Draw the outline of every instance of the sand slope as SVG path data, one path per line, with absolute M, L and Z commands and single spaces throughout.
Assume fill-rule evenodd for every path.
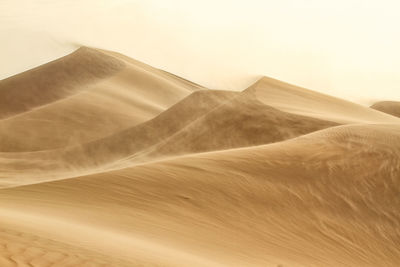
M 0 153 L 0 167 L 3 171 L 0 175 L 3 178 L 0 183 L 3 186 L 9 184 L 17 184 L 52 178 L 58 178 L 68 176 L 75 176 L 87 172 L 96 171 L 97 168 L 104 169 L 109 163 L 132 156 L 141 151 L 160 142 L 189 124 L 198 117 L 211 110 L 223 102 L 237 94 L 233 92 L 200 90 L 190 95 L 164 112 L 152 119 L 148 121 L 121 131 L 117 131 L 109 136 L 86 143 L 79 144 L 64 148 L 25 153 Z M 25 171 L 21 174 L 20 169 Z
M 370 108 L 264 77 L 242 92 L 209 90 L 189 81 L 114 52 L 83 47 L 70 55 L 0 82 L 0 266 L 263 266 L 366 266 L 400 266 L 400 119 L 396 117 L 396 103 L 378 103 Z
M 0 121 L 0 151 L 7 152 L 35 151 L 67 146 L 86 142 L 100 138 L 150 119 L 195 90 L 204 88 L 187 82 L 178 77 L 173 76 L 139 62 L 125 60 L 122 56 L 114 55 L 104 51 L 88 48 L 82 48 L 65 57 L 32 70 L 4 80 L 0 82 L 0 100 L 5 102 L 0 104 L 0 117 L 9 117 Z
M 33 69 L 0 81 L 0 118 L 4 118 L 15 115 L 64 98 L 77 93 L 86 88 L 91 84 L 95 83 L 118 72 L 125 67 L 124 63 L 112 57 L 104 55 L 93 49 L 86 48 L 82 48 L 69 55 Z
M 251 95 L 245 93 L 211 90 L 201 90 L 193 93 L 153 119 L 135 126 L 94 141 L 65 148 L 34 153 L 7 153 L 0 154 L 0 167 L 6 170 L 0 183 L 0 187 L 11 186 L 17 184 L 30 183 L 42 180 L 75 176 L 84 173 L 103 171 L 112 168 L 119 168 L 148 161 L 152 161 L 171 156 L 217 150 L 265 144 L 284 140 L 325 128 L 338 125 L 336 123 L 284 112 L 263 104 Z M 20 175 L 20 169 L 24 169 L 24 173 Z
M 397 117 L 400 117 L 400 102 L 394 101 L 381 101 L 383 102 L 378 102 L 372 105 L 371 108 Z
M 200 257 L 225 266 L 339 266 L 397 266 L 400 259 L 400 252 L 397 245 L 400 240 L 398 229 L 400 203 L 398 199 L 400 170 L 400 150 L 392 147 L 400 141 L 400 127 L 396 125 L 371 126 L 346 126 L 332 128 L 281 143 L 251 148 L 212 153 L 201 154 L 95 175 L 10 189 L 0 190 L 2 224 L 15 222 L 13 229 L 27 229 L 61 242 L 69 242 L 97 251 L 112 251 L 112 255 L 124 261 L 141 260 L 146 253 L 135 255 L 136 249 L 132 249 L 132 254 L 125 254 L 125 246 L 139 247 L 157 254 L 169 253 L 177 265 L 185 260 L 190 261 L 190 257 L 174 256 L 176 250 L 193 257 L 193 266 L 197 265 Z M 122 234 L 126 243 L 101 243 L 96 241 L 111 234 L 117 237 Z M 86 227 L 97 233 L 80 240 L 82 227 Z M 68 235 L 59 232 L 58 227 L 65 225 Z M 170 250 L 166 251 L 158 246 L 167 246 Z M 368 169 L 362 162 L 369 161 Z
M 309 90 L 289 84 L 268 77 L 264 77 L 247 89 L 248 92 L 254 94 L 261 102 L 284 111 L 307 116 L 328 120 L 343 124 L 344 123 L 398 123 L 399 119 L 384 113 L 341 99 Z
M 175 134 L 161 142 L 147 151 L 146 158 L 153 158 L 157 156 L 178 155 L 209 151 L 251 146 L 272 143 L 292 138 L 315 131 L 338 125 L 337 123 L 299 115 L 284 112 L 262 103 L 252 95 L 245 92 L 224 103 L 198 119 Z

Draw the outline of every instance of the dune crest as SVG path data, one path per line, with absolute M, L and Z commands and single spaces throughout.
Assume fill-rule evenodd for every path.
M 71 54 L 36 68 L 11 77 L 0 81 L 0 118 L 4 118 L 22 113 L 49 103 L 53 102 L 80 92 L 80 90 L 86 89 L 89 85 L 114 74 L 124 68 L 125 64 L 121 61 L 109 56 L 106 56 L 93 49 L 82 47 Z
M 341 124 L 360 123 L 399 123 L 399 119 L 393 116 L 341 99 L 313 91 L 286 83 L 267 77 L 263 77 L 253 85 L 245 90 L 255 95 L 261 102 L 284 111 L 301 115 L 323 119 L 336 122 Z

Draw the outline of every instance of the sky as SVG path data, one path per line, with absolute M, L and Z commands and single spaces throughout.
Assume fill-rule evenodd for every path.
M 243 90 L 262 76 L 268 76 L 293 84 L 367 105 L 379 100 L 400 100 L 400 8 L 400 1 L 393 0 L 243 0 L 76 0 L 0 0 L 0 80 L 63 56 L 82 46 L 98 47 L 119 52 L 153 66 L 163 69 L 212 89 Z

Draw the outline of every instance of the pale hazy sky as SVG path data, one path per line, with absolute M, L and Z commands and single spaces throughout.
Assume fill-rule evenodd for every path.
M 181 76 L 210 88 L 242 90 L 262 75 L 268 76 L 318 91 L 366 104 L 383 99 L 400 100 L 400 1 L 388 0 L 232 0 L 81 0 L 0 0 L 0 79 L 7 77 L 67 54 L 82 44 L 116 51 Z

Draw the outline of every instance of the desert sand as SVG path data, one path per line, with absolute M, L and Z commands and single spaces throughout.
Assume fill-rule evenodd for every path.
M 0 81 L 0 266 L 281 266 L 400 266 L 400 104 L 395 102 L 379 102 L 371 108 L 265 77 L 241 92 L 210 89 L 114 52 L 84 47 L 71 54 L 31 70 Z

